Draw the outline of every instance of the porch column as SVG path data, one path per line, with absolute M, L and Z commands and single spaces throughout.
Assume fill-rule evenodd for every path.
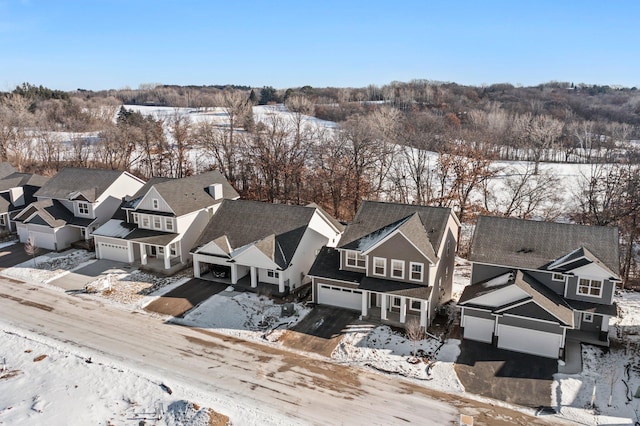
M 609 318 L 611 318 L 607 315 L 602 315 L 601 331 L 603 332 L 607 332 L 609 329 Z
M 404 324 L 406 321 L 407 306 L 406 301 L 407 301 L 406 297 L 400 297 L 400 323 Z
M 197 254 L 193 256 L 193 266 L 194 276 L 195 278 L 199 278 L 201 277 L 200 270 L 200 263 L 197 257 Z
M 426 301 L 422 300 L 420 302 L 420 325 L 426 329 L 427 325 L 427 305 Z
M 284 272 L 285 271 L 279 271 L 278 278 L 279 291 L 280 293 L 284 293 L 285 291 Z
M 382 294 L 381 307 L 381 319 L 383 320 L 387 320 L 387 309 L 388 297 L 386 294 Z
M 147 260 L 146 245 L 141 243 L 140 246 L 140 251 L 141 263 L 142 265 L 146 265 L 147 264 Z
M 362 293 L 362 305 L 361 313 L 362 317 L 366 317 L 368 314 L 369 297 L 370 292 L 364 291 Z
M 251 286 L 252 288 L 256 288 L 258 284 L 257 273 L 257 268 L 253 266 L 250 267 Z
M 164 268 L 168 270 L 169 269 L 171 268 L 170 259 L 170 246 L 165 246 L 164 249 Z
M 127 246 L 128 262 L 130 263 L 134 262 L 134 256 L 133 247 L 133 243 L 129 241 L 127 242 Z
M 233 284 L 237 284 L 238 278 L 237 280 L 238 270 L 237 264 L 231 264 L 231 283 Z

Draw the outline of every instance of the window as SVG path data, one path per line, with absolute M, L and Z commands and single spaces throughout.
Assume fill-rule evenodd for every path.
M 88 203 L 84 202 L 79 202 L 78 205 L 78 210 L 79 214 L 86 215 L 90 214 L 89 213 L 89 210 Z
M 362 268 L 365 268 L 365 257 L 359 253 L 354 251 L 347 251 L 346 254 L 346 262 L 347 266 Z
M 160 246 L 157 248 L 158 256 L 163 256 L 165 252 L 164 247 L 162 246 Z
M 391 262 L 391 276 L 394 278 L 404 279 L 404 261 L 400 260 L 392 259 Z
M 170 252 L 171 256 L 175 256 L 177 255 L 176 244 L 176 243 L 170 245 Z
M 410 265 L 410 279 L 413 281 L 418 281 L 422 282 L 423 280 L 423 264 L 421 263 L 411 262 Z
M 382 276 L 386 276 L 386 260 L 387 259 L 383 258 L 374 257 L 373 259 L 374 263 L 373 268 L 373 274 L 375 275 Z
M 159 209 L 159 200 L 157 199 L 152 199 L 152 208 L 156 210 Z
M 171 231 L 173 231 L 173 222 L 171 218 L 166 218 L 165 220 L 165 224 L 166 230 Z
M 401 298 L 399 297 L 392 297 L 392 307 L 399 308 L 401 304 Z
M 132 221 L 133 223 L 138 224 L 139 222 L 139 215 L 136 213 L 132 213 Z
M 419 300 L 412 300 L 410 305 L 410 309 L 416 311 L 420 311 L 421 307 L 421 301 Z
M 446 252 L 448 256 L 450 253 L 450 242 L 452 241 L 448 240 L 447 239 Z
M 154 229 L 161 229 L 162 225 L 161 224 L 161 218 L 156 216 L 154 217 L 153 218 L 153 225 Z
M 267 277 L 272 278 L 279 278 L 279 272 L 272 270 L 267 270 Z
M 4 226 L 5 224 L 5 217 L 4 215 L 0 215 L 0 225 Z
M 552 277 L 552 280 L 555 281 L 564 281 L 564 275 L 560 273 L 554 273 Z
M 602 288 L 602 282 L 597 280 L 581 279 L 580 278 L 578 288 L 578 295 L 585 295 L 595 297 L 600 297 Z
M 593 321 L 593 314 L 591 313 L 585 313 L 587 312 L 583 313 L 582 318 L 583 322 L 592 323 Z
M 145 215 L 143 216 L 142 217 L 142 227 L 148 228 L 149 226 L 149 217 Z

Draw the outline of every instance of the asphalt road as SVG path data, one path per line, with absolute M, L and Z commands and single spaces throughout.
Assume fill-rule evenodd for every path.
M 3 323 L 40 334 L 68 346 L 80 347 L 98 357 L 140 372 L 148 377 L 170 383 L 183 383 L 211 396 L 210 407 L 231 417 L 258 419 L 253 424 L 325 425 L 329 424 L 370 425 L 413 424 L 457 424 L 459 413 L 473 414 L 477 424 L 558 424 L 558 419 L 529 417 L 519 412 L 485 403 L 426 389 L 399 378 L 385 376 L 336 364 L 315 358 L 309 358 L 273 347 L 245 341 L 206 330 L 167 324 L 152 316 L 130 312 L 96 301 L 25 283 L 20 284 L 0 278 L 0 329 Z

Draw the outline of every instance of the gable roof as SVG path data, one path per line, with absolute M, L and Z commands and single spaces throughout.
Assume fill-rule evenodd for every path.
M 44 224 L 54 228 L 63 226 L 72 221 L 73 215 L 63 204 L 56 200 L 46 199 L 41 201 L 37 201 L 30 204 L 15 217 L 14 220 L 27 223 L 31 221 L 29 218 L 36 214 L 44 223 L 37 220 L 33 223 Z
M 431 252 L 434 259 L 445 233 L 447 223 L 452 212 L 450 208 L 380 202 L 364 201 L 353 220 L 347 227 L 340 241 L 339 248 L 352 249 L 360 249 L 361 239 L 372 239 L 376 235 L 388 234 L 405 225 L 405 235 L 418 247 L 425 251 L 425 255 Z
M 286 268 L 290 262 L 315 212 L 315 208 L 309 207 L 241 200 L 224 200 L 214 215 L 211 219 L 192 250 L 196 251 L 212 241 L 218 241 L 225 235 L 229 250 L 236 250 L 249 244 L 253 244 L 273 261 L 281 267 Z
M 533 302 L 551 315 L 564 325 L 573 326 L 573 310 L 564 298 L 554 292 L 525 271 L 516 270 L 467 287 L 463 291 L 458 303 L 463 306 L 478 307 L 488 309 L 500 313 L 511 313 L 515 315 L 526 316 L 539 319 L 548 319 L 541 316 L 538 309 L 532 305 L 517 309 L 518 306 L 523 306 L 522 302 Z M 509 286 L 515 286 L 525 292 L 528 296 L 503 306 L 492 307 L 474 303 L 476 298 L 502 289 Z
M 148 192 L 152 187 L 156 190 L 177 216 L 179 216 L 202 209 L 221 202 L 222 199 L 216 200 L 209 194 L 208 189 L 210 185 L 217 184 L 222 184 L 223 190 L 223 199 L 234 199 L 240 196 L 219 171 L 215 170 L 195 175 L 177 179 L 169 178 L 153 178 L 138 191 L 133 197 L 128 206 L 130 208 L 136 208 L 139 202 Z
M 13 173 L 0 179 L 0 213 L 5 213 L 23 209 L 25 206 L 35 201 L 34 193 L 48 180 L 48 178 L 34 174 L 22 173 Z M 17 206 L 12 203 L 9 191 L 13 188 L 17 188 L 22 186 L 23 202 L 24 203 Z
M 596 259 L 608 268 L 615 276 L 619 276 L 618 237 L 618 229 L 614 227 L 591 226 L 527 220 L 501 217 L 479 216 L 470 248 L 469 260 L 473 261 L 517 268 L 550 270 L 549 267 L 556 261 L 568 255 L 580 248 L 584 248 Z
M 65 199 L 83 197 L 90 202 L 94 202 L 125 172 L 114 170 L 79 168 L 64 168 L 46 182 L 35 194 L 36 197 L 44 197 L 56 199 Z
M 17 172 L 17 171 L 10 163 L 6 162 L 1 162 L 0 165 L 0 178 L 2 178 L 11 174 Z

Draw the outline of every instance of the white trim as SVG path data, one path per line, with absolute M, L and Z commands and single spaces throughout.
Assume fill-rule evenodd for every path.
M 594 318 L 594 314 L 589 312 L 582 312 L 582 313 L 581 317 L 583 322 L 588 323 L 593 323 Z
M 344 250 L 345 254 L 346 264 L 346 266 L 361 269 L 366 269 L 366 257 L 359 252 L 355 250 Z M 353 258 L 354 263 L 352 264 L 349 263 L 350 258 L 349 257 L 350 254 L 352 254 L 356 257 Z M 364 265 L 365 266 L 359 266 L 358 263 L 359 260 L 363 261 Z
M 399 279 L 404 280 L 405 274 L 405 261 L 400 259 L 391 259 L 390 266 L 390 277 Z M 399 276 L 394 275 L 395 268 L 394 267 L 394 262 L 398 263 L 401 265 L 400 272 L 401 272 Z
M 560 282 L 564 282 L 565 281 L 565 277 L 564 274 L 555 272 L 553 272 L 552 275 L 552 281 Z M 558 275 L 562 278 L 561 279 L 557 279 L 556 276 L 557 275 Z
M 602 280 L 586 278 L 580 278 L 579 276 L 576 288 L 576 295 L 589 297 L 594 298 L 602 299 L 602 294 L 604 286 L 604 281 Z M 587 293 L 582 293 L 580 292 L 581 282 L 582 280 L 589 281 L 588 289 L 590 290 L 596 287 L 592 287 L 592 282 L 596 282 L 600 283 L 599 291 L 599 295 L 594 295 Z
M 432 263 L 423 251 L 418 248 L 403 232 L 397 229 L 394 231 L 365 251 L 364 250 L 363 254 L 368 255 L 370 252 L 389 240 L 389 239 L 398 234 L 399 234 L 407 241 L 426 259 L 428 263 Z M 438 255 L 434 252 L 436 259 Z M 425 233 L 427 232 L 425 228 Z
M 374 276 L 379 276 L 386 277 L 387 264 L 387 260 L 386 258 L 378 257 L 373 257 L 373 261 L 372 274 Z M 376 262 L 377 260 L 381 260 L 384 262 L 383 267 L 383 272 L 380 274 L 376 272 Z
M 420 312 L 421 310 L 423 300 L 421 299 L 415 299 L 409 298 L 409 310 L 414 311 Z M 414 309 L 412 305 L 413 305 L 414 302 L 416 302 L 420 303 L 420 307 L 419 305 L 418 309 Z
M 174 231 L 173 220 L 174 219 L 170 217 L 166 217 L 164 223 L 165 221 L 164 225 L 166 230 L 172 232 Z M 166 226 L 170 224 L 172 225 L 170 226 Z
M 160 205 L 159 200 L 158 198 L 152 198 L 152 209 L 154 210 L 158 210 Z
M 424 280 L 424 271 L 425 267 L 424 263 L 416 262 L 411 262 L 410 260 L 409 265 L 409 271 L 408 278 L 410 281 L 419 282 L 423 282 Z M 417 265 L 421 266 L 420 279 L 418 280 L 414 279 L 413 276 L 413 265 Z
M 518 269 L 524 271 L 528 271 L 540 273 L 540 272 L 547 273 L 552 271 L 537 269 L 515 266 L 510 266 L 502 264 L 496 264 L 484 262 L 476 261 L 471 261 L 472 267 L 476 264 L 480 265 L 493 266 L 508 269 Z M 614 277 L 617 282 L 621 281 L 619 277 Z M 596 264 L 593 261 L 592 264 Z M 570 276 L 576 276 L 575 274 Z M 611 279 L 608 280 L 612 281 Z M 609 271 L 612 272 L 614 271 Z
M 159 216 L 153 216 L 152 219 L 152 225 L 154 230 L 162 230 L 162 218 Z
M 570 328 L 572 327 L 561 324 L 558 324 L 557 322 L 545 320 L 529 317 L 525 317 L 517 315 L 506 313 L 500 315 L 502 316 L 506 316 L 515 318 L 519 318 L 532 321 L 550 324 L 556 325 L 560 327 L 566 327 Z M 525 327 L 519 327 L 522 328 L 527 328 Z
M 508 305 L 500 309 L 495 311 L 495 312 L 500 313 L 506 310 L 508 310 L 528 303 L 533 301 L 533 300 L 530 295 L 529 297 L 523 300 L 517 301 L 510 305 Z

